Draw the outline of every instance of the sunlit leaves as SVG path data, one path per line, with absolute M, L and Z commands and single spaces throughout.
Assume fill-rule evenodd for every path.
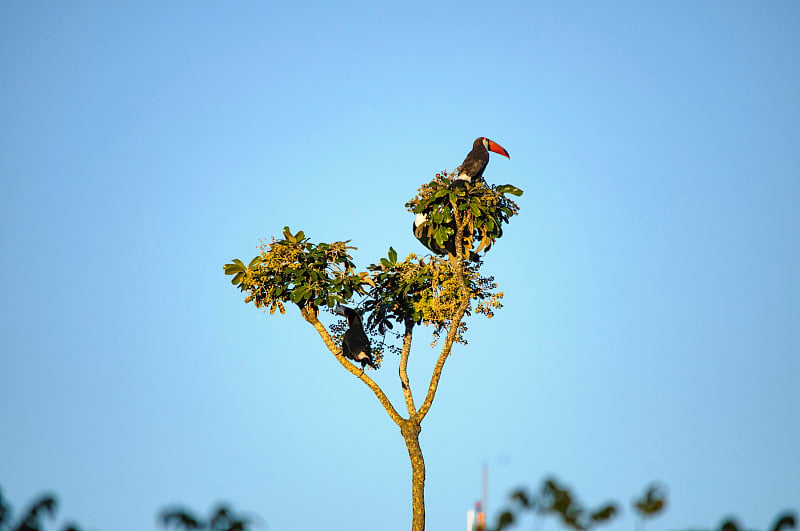
M 247 269 L 247 268 L 240 259 L 233 259 L 231 263 L 223 265 L 225 275 L 234 275 L 230 282 L 234 285 L 239 285 Z
M 519 208 L 514 201 L 506 197 L 506 194 L 521 196 L 522 190 L 512 185 L 489 186 L 483 182 L 468 183 L 464 181 L 452 181 L 452 175 L 443 172 L 438 174 L 432 181 L 419 188 L 418 195 L 405 204 L 411 212 L 426 215 L 426 223 L 418 228 L 418 236 L 432 248 L 443 248 L 445 242 L 453 238 L 460 226 L 462 233 L 462 254 L 464 258 L 477 260 L 477 253 L 488 251 L 496 240 L 503 235 L 502 224 L 508 223 L 510 218 L 518 212 Z M 455 246 L 456 254 L 459 246 L 457 242 Z
M 224 265 L 224 274 L 231 276 L 231 283 L 247 293 L 245 300 L 272 313 L 285 313 L 285 303 L 291 303 L 303 308 L 333 307 L 349 300 L 356 294 L 368 296 L 361 306 L 369 316 L 368 325 L 383 334 L 397 322 L 434 324 L 434 337 L 447 328 L 457 308 L 466 306 L 465 316 L 475 312 L 491 317 L 494 310 L 500 308 L 503 294 L 497 292 L 492 278 L 482 277 L 479 273 L 478 253 L 486 252 L 502 234 L 502 225 L 518 212 L 518 206 L 504 194 L 521 195 L 522 191 L 511 185 L 491 187 L 482 182 L 471 184 L 460 182 L 455 187 L 450 175 L 441 172 L 429 183 L 422 186 L 419 194 L 406 205 L 412 211 L 425 214 L 428 221 L 424 226 L 424 236 L 436 247 L 441 248 L 458 233 L 463 234 L 459 247 L 463 255 L 476 262 L 464 267 L 458 279 L 452 263 L 437 258 L 421 259 L 413 255 L 401 262 L 395 249 L 390 247 L 388 255 L 369 267 L 369 272 L 356 272 L 349 253 L 349 241 L 312 244 L 302 230 L 295 233 L 285 226 L 280 239 L 262 244 L 261 253 L 247 264 L 237 258 Z M 455 341 L 464 342 L 465 324 L 459 323 Z
M 347 245 L 347 241 L 314 244 L 309 241 L 303 231 L 293 232 L 287 226 L 283 230 L 283 238 L 262 244 L 260 255 L 253 258 L 247 266 L 237 258 L 223 268 L 226 275 L 232 275 L 232 284 L 249 293 L 244 302 L 253 302 L 256 307 L 268 308 L 271 314 L 278 310 L 285 314 L 284 303 L 290 302 L 302 307 L 334 306 L 351 298 L 354 293 L 366 293 L 361 285 L 370 283 L 365 273 L 356 273 L 349 251 L 355 248 Z
M 523 191 L 515 186 L 508 184 L 504 185 L 500 185 L 495 187 L 495 191 L 501 194 L 505 194 L 508 193 L 517 196 L 523 196 Z
M 500 308 L 503 294 L 495 291 L 497 287 L 492 277 L 480 277 L 479 264 L 466 264 L 462 271 L 463 285 L 452 262 L 435 257 L 419 257 L 411 253 L 404 261 L 398 261 L 396 252 L 390 247 L 387 258 L 381 258 L 378 264 L 367 266 L 372 275 L 372 288 L 368 291 L 363 310 L 370 315 L 366 323 L 370 327 L 377 327 L 380 333 L 392 328 L 394 322 L 407 322 L 434 326 L 434 338 L 438 337 L 439 333 L 448 328 L 452 318 L 459 306 L 466 302 L 468 315 L 473 311 L 492 317 L 494 309 Z M 463 336 L 466 326 L 462 322 L 454 339 L 458 342 L 465 342 Z

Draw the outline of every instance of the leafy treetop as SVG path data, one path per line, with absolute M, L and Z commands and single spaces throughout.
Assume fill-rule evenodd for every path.
M 502 225 L 520 209 L 506 194 L 521 196 L 523 191 L 511 185 L 489 186 L 482 182 L 453 186 L 452 175 L 443 172 L 419 189 L 419 193 L 406 204 L 410 211 L 426 215 L 428 236 L 441 244 L 455 234 L 463 234 L 460 255 L 473 258 L 474 262 L 411 254 L 399 262 L 396 251 L 390 247 L 387 257 L 367 267 L 368 272 L 356 272 L 347 241 L 313 244 L 302 231 L 295 233 L 285 226 L 282 238 L 261 245 L 261 253 L 247 265 L 237 258 L 224 266 L 225 274 L 233 276 L 231 282 L 248 294 L 244 301 L 285 314 L 285 303 L 291 302 L 316 314 L 321 306 L 332 308 L 338 303 L 348 303 L 356 295 L 363 296 L 362 310 L 370 315 L 365 321 L 369 333 L 382 335 L 396 323 L 433 325 L 434 343 L 443 331 L 449 329 L 452 317 L 462 305 L 466 316 L 474 312 L 491 317 L 502 305 L 503 292 L 498 292 L 493 278 L 481 276 L 477 252 L 487 252 L 502 233 Z M 459 318 L 453 341 L 465 344 L 466 324 Z
M 462 230 L 463 256 L 467 258 L 474 252 L 473 259 L 481 251 L 487 252 L 496 240 L 502 236 L 502 223 L 508 223 L 510 218 L 518 213 L 519 207 L 514 201 L 508 198 L 506 194 L 521 196 L 524 191 L 510 184 L 495 186 L 490 186 L 481 181 L 470 183 L 463 181 L 458 181 L 459 186 L 454 186 L 453 174 L 440 172 L 428 183 L 422 185 L 418 190 L 418 194 L 406 203 L 406 207 L 410 212 L 426 215 L 423 238 L 427 240 L 434 240 L 440 248 L 444 242 L 455 236 L 460 226 Z

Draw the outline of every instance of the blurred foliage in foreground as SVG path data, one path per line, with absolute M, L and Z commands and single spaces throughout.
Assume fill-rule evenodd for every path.
M 245 531 L 252 529 L 251 520 L 237 515 L 224 505 L 219 505 L 206 521 L 187 509 L 175 507 L 163 510 L 160 514 L 158 520 L 163 527 L 186 530 L 231 531 Z M 30 506 L 16 522 L 11 507 L 4 498 L 0 489 L 0 531 L 44 531 L 49 528 L 45 526 L 45 519 L 55 520 L 58 502 L 53 494 L 42 495 L 34 502 Z M 59 528 L 63 531 L 81 531 L 79 527 L 72 522 Z
M 518 489 L 509 494 L 509 505 L 500 512 L 494 527 L 490 531 L 502 531 L 516 526 L 526 514 L 533 514 L 541 518 L 554 515 L 565 528 L 578 531 L 587 531 L 598 525 L 609 523 L 622 512 L 618 503 L 608 502 L 592 510 L 581 505 L 571 491 L 552 477 L 544 480 L 538 492 L 533 495 L 524 489 Z M 631 505 L 638 522 L 637 531 L 644 531 L 644 522 L 662 513 L 667 507 L 666 488 L 657 484 L 649 485 L 643 494 L 632 501 Z M 796 528 L 796 514 L 790 511 L 785 511 L 777 516 L 768 531 L 788 531 Z M 718 526 L 719 531 L 741 531 L 745 529 L 734 518 L 728 517 Z M 686 531 L 702 531 L 697 528 Z
M 24 512 L 22 517 L 14 524 L 14 518 L 11 506 L 7 503 L 2 494 L 2 490 L 0 490 L 0 531 L 37 531 L 45 529 L 42 522 L 44 517 L 54 518 L 56 510 L 57 504 L 55 497 L 50 494 L 46 494 L 39 497 L 35 502 L 31 503 L 28 509 Z M 78 531 L 78 528 L 73 524 L 68 524 L 63 527 L 63 531 Z
M 550 516 L 556 517 L 565 529 L 579 531 L 587 531 L 598 525 L 609 523 L 621 514 L 620 505 L 614 502 L 607 502 L 596 508 L 592 509 L 583 506 L 572 492 L 554 478 L 546 478 L 536 493 L 532 494 L 524 489 L 518 489 L 509 494 L 509 505 L 501 511 L 493 528 L 487 531 L 501 531 L 515 527 L 529 514 L 543 518 Z M 237 515 L 225 505 L 219 505 L 206 520 L 198 516 L 190 510 L 182 507 L 173 507 L 165 509 L 159 514 L 158 521 L 162 527 L 181 530 L 238 531 L 247 531 L 254 528 L 253 519 Z M 12 509 L 0 491 L 0 531 L 46 531 L 45 518 L 55 519 L 57 507 L 56 498 L 50 494 L 43 495 L 33 502 L 15 523 Z M 631 502 L 632 508 L 637 517 L 636 531 L 644 531 L 644 522 L 660 514 L 667 508 L 666 489 L 662 486 L 654 484 L 647 487 L 642 495 Z M 795 513 L 787 510 L 777 515 L 773 523 L 766 531 L 789 531 L 797 528 L 797 517 Z M 717 528 L 690 528 L 685 531 L 751 531 L 753 528 L 744 528 L 734 517 L 726 517 Z M 70 523 L 58 528 L 62 531 L 81 531 L 75 524 Z
M 190 510 L 183 508 L 173 508 L 162 511 L 160 515 L 160 521 L 166 527 L 174 526 L 176 529 L 195 530 L 224 531 L 245 531 L 250 528 L 250 520 L 236 515 L 224 505 L 220 505 L 211 515 L 209 519 L 205 521 L 193 514 Z

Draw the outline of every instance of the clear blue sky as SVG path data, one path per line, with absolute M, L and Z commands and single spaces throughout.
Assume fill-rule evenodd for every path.
M 18 509 L 45 489 L 60 495 L 60 517 L 103 531 L 154 529 L 156 511 L 175 501 L 206 512 L 219 499 L 261 516 L 272 530 L 405 530 L 410 524 L 410 465 L 399 431 L 368 390 L 338 365 L 296 310 L 271 317 L 246 304 L 221 271 L 226 260 L 255 256 L 258 243 L 288 225 L 318 240 L 353 239 L 362 269 L 392 246 L 402 255 L 423 250 L 411 233 L 412 216 L 402 206 L 437 170 L 458 166 L 476 136 L 488 136 L 508 149 L 512 158 L 493 157 L 485 178 L 523 187 L 522 210 L 484 264 L 506 293 L 506 306 L 492 321 L 472 319 L 469 344 L 451 357 L 421 438 L 428 466 L 427 513 L 431 530 L 463 530 L 465 512 L 480 495 L 480 464 L 490 466 L 490 505 L 494 510 L 511 489 L 556 474 L 593 507 L 611 497 L 626 504 L 653 479 L 669 485 L 670 509 L 648 529 L 709 528 L 731 513 L 749 528 L 764 529 L 779 510 L 800 507 L 800 11 L 798 2 L 671 2 L 364 3 L 169 2 L 5 2 L 0 5 L 0 266 L 3 280 L 0 334 L 0 487 Z M 421 394 L 436 355 L 421 332 L 412 359 L 412 386 Z M 375 379 L 401 404 L 396 360 L 389 357 Z M 630 510 L 608 530 L 633 530 Z

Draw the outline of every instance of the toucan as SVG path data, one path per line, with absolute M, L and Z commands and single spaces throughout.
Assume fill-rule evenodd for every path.
M 483 174 L 489 160 L 489 151 L 500 154 L 510 159 L 508 152 L 501 146 L 495 142 L 485 137 L 479 137 L 473 142 L 473 147 L 457 170 L 457 176 L 450 186 L 463 186 L 467 183 L 477 182 L 483 180 Z M 455 243 L 453 237 L 445 241 L 441 247 L 433 238 L 428 239 L 423 237 L 427 216 L 423 213 L 417 213 L 413 225 L 413 232 L 415 236 L 424 246 L 437 255 L 456 255 Z M 470 252 L 470 260 L 477 260 L 477 256 Z
M 360 363 L 363 370 L 367 364 L 374 369 L 376 369 L 369 340 L 364 331 L 362 321 L 358 312 L 351 308 L 337 304 L 335 311 L 338 315 L 345 316 L 348 324 L 348 329 L 344 334 L 342 344 L 342 352 L 344 356 L 356 362 Z
M 478 181 L 482 181 L 484 171 L 489 161 L 489 151 L 497 153 L 510 159 L 508 152 L 501 146 L 495 142 L 485 137 L 479 137 L 474 141 L 472 150 L 468 154 L 462 163 L 457 169 L 458 173 L 456 180 L 461 180 L 469 182 Z

